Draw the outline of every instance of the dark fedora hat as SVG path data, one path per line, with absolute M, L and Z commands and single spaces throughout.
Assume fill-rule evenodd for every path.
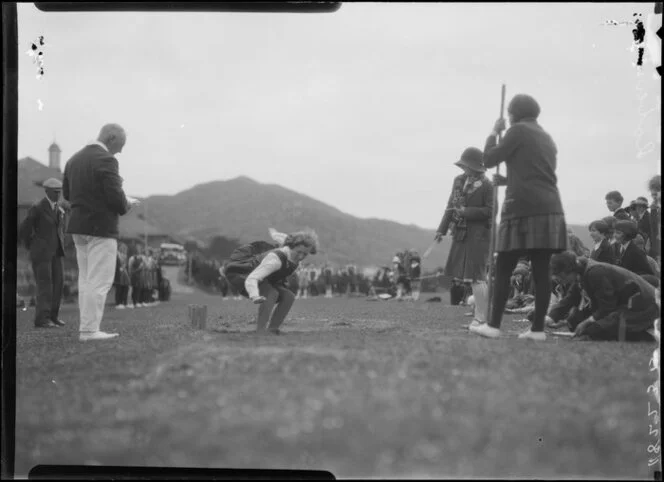
M 483 164 L 483 151 L 477 148 L 473 147 L 469 147 L 464 150 L 459 161 L 454 164 L 460 167 L 466 167 L 478 172 L 485 172 L 486 170 Z

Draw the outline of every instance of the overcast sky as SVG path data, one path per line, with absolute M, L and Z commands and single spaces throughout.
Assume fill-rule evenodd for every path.
M 607 214 L 603 196 L 610 190 L 620 190 L 627 201 L 647 194 L 646 181 L 660 170 L 661 85 L 652 60 L 660 57 L 660 43 L 654 35 L 662 16 L 653 16 L 653 3 L 516 4 L 421 3 L 346 3 L 334 14 L 178 13 L 44 13 L 31 4 L 19 4 L 19 158 L 30 156 L 47 163 L 47 148 L 55 137 L 62 150 L 63 162 L 96 136 L 102 124 L 117 121 L 129 132 L 125 151 L 117 157 L 128 195 L 174 194 L 198 184 L 245 175 L 264 183 L 274 183 L 305 194 L 359 217 L 377 217 L 434 229 L 438 225 L 458 169 L 453 164 L 467 146 L 482 147 L 500 111 L 500 85 L 506 82 L 508 99 L 518 93 L 532 94 L 541 105 L 540 124 L 552 135 L 558 146 L 558 179 L 568 223 L 585 223 Z M 648 35 L 642 71 L 636 68 L 632 33 L 634 13 L 641 13 Z M 37 36 L 44 35 L 44 77 L 36 79 L 37 67 L 26 53 Z

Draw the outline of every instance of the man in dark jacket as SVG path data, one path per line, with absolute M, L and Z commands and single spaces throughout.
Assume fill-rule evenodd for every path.
M 62 183 L 54 177 L 43 182 L 46 195 L 43 199 L 31 207 L 26 218 L 19 227 L 18 238 L 25 246 L 29 250 L 33 272 L 37 287 L 36 306 L 34 323 L 37 328 L 57 327 L 65 325 L 58 317 L 63 290 L 64 225 L 64 210 L 59 206 L 58 201 L 62 187 Z
M 106 297 L 114 279 L 116 260 L 119 216 L 128 212 L 139 201 L 127 198 L 122 187 L 122 179 L 119 175 L 118 162 L 114 155 L 121 152 L 126 141 L 126 134 L 118 124 L 106 124 L 101 130 L 97 141 L 84 147 L 69 160 L 65 166 L 63 184 L 63 196 L 71 205 L 71 216 L 66 231 L 72 235 L 76 248 L 79 276 L 80 340 L 97 340 L 113 338 L 118 335 L 100 331 Z

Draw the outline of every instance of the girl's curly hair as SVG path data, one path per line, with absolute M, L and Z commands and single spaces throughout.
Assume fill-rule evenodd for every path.
M 310 229 L 306 229 L 304 230 L 289 234 L 284 241 L 284 245 L 293 248 L 300 245 L 307 246 L 310 250 L 310 254 L 315 255 L 319 248 L 319 243 L 318 236 L 314 230 Z

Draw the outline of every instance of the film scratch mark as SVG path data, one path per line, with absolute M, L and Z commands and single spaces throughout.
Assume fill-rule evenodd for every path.
M 632 31 L 632 51 L 636 50 L 637 56 L 635 65 L 640 68 L 643 64 L 643 57 L 645 52 L 646 40 L 646 30 L 641 13 L 633 13 L 633 21 L 622 21 L 608 20 L 600 25 L 607 26 L 634 25 Z M 653 39 L 649 39 L 648 49 L 652 51 L 653 63 L 656 63 L 658 57 L 657 52 L 658 49 Z M 655 2 L 654 13 L 656 15 L 662 13 L 662 2 Z M 662 29 L 661 26 L 655 34 L 661 39 L 662 35 Z M 661 76 L 661 65 L 656 65 L 656 72 Z M 648 15 L 649 25 L 650 27 L 653 15 Z
M 643 63 L 644 43 L 645 35 L 646 31 L 641 19 L 642 15 L 634 13 L 634 16 L 637 17 L 634 22 L 636 26 L 632 31 L 634 40 L 634 44 L 637 48 L 638 56 L 636 65 L 641 67 Z
M 27 53 L 28 56 L 33 57 L 33 63 L 38 66 L 36 79 L 40 79 L 44 74 L 44 49 L 45 43 L 44 36 L 40 36 L 32 42 L 30 48 Z

